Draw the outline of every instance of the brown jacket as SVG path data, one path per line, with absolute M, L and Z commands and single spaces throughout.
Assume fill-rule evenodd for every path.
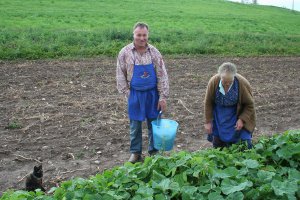
M 253 132 L 256 125 L 256 117 L 254 105 L 254 99 L 252 94 L 252 90 L 250 84 L 242 75 L 238 74 L 236 76 L 237 80 L 238 78 L 239 86 L 239 95 L 237 107 L 237 114 L 238 118 L 242 120 L 244 123 L 244 128 L 251 132 Z M 217 73 L 209 81 L 206 92 L 204 103 L 204 109 L 205 123 L 207 123 L 212 122 L 213 116 L 213 112 L 215 93 L 218 88 L 220 77 Z

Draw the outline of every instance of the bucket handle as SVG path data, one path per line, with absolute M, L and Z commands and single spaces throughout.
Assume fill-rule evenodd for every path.
M 160 120 L 163 112 L 161 111 L 160 111 L 157 117 L 157 126 L 160 126 Z

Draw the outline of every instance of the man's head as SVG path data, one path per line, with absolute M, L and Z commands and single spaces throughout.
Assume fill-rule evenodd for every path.
M 148 41 L 149 29 L 147 24 L 145 23 L 139 22 L 134 25 L 133 30 L 134 43 L 137 48 L 147 47 L 146 46 Z

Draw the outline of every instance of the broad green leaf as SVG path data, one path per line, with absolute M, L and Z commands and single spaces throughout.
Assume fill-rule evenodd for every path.
M 214 173 L 213 178 L 220 178 L 222 179 L 230 177 L 234 177 L 238 175 L 239 171 L 234 167 L 229 167 L 223 170 L 216 170 Z
M 221 188 L 222 192 L 227 195 L 228 195 L 235 192 L 240 191 L 246 188 L 247 187 L 251 187 L 253 185 L 252 182 L 248 181 L 245 181 L 241 183 L 239 183 L 233 180 L 229 179 L 225 179 L 222 181 Z
M 173 180 L 170 185 L 170 189 L 172 193 L 172 197 L 174 197 L 176 195 L 180 193 L 180 187 L 178 183 L 177 182 L 173 182 Z
M 253 147 L 257 150 L 263 150 L 263 148 L 264 148 L 262 143 L 259 143 L 257 144 Z
M 255 160 L 249 159 L 247 159 L 242 162 L 247 168 L 249 168 L 254 169 L 259 167 L 259 163 Z
M 288 196 L 288 200 L 296 200 L 298 199 L 294 196 L 296 195 L 289 195 L 288 193 L 287 198 Z
M 171 173 L 171 177 L 173 177 L 175 175 L 177 168 L 178 167 L 172 167 L 174 168 L 170 168 L 170 169 L 166 171 L 165 176 L 169 176 Z
M 142 196 L 140 195 L 136 195 L 131 199 L 134 200 L 143 200 Z
M 289 180 L 293 180 L 300 181 L 300 172 L 296 169 L 290 168 L 288 172 L 289 176 L 288 177 Z
M 85 195 L 84 191 L 80 190 L 79 191 L 75 191 L 74 194 L 74 198 L 81 198 Z
M 140 194 L 142 197 L 152 197 L 154 192 L 153 189 L 145 186 L 140 186 L 136 193 L 136 194 Z
M 181 188 L 181 192 L 184 193 L 191 195 L 192 195 L 197 191 L 197 187 L 193 186 L 185 186 Z
M 202 186 L 198 187 L 198 191 L 201 193 L 208 193 L 211 189 L 211 184 L 209 184 Z
M 172 179 L 173 181 L 178 183 L 180 187 L 184 187 L 182 186 L 187 185 L 186 179 L 186 175 L 182 174 L 179 174 L 175 175 Z
M 248 174 L 249 171 L 247 167 L 245 167 L 241 168 L 238 172 L 238 176 L 240 177 L 243 177 Z
M 254 200 L 261 199 L 259 198 L 261 195 L 260 193 L 257 189 L 253 188 L 251 189 L 245 193 L 244 192 L 245 199 L 249 199 Z
M 244 196 L 242 192 L 237 192 L 233 193 L 229 195 L 228 196 L 226 199 L 227 200 L 243 200 L 244 198 Z
M 170 198 L 162 194 L 158 194 L 156 195 L 155 195 L 154 199 L 157 200 L 169 200 Z
M 195 170 L 193 173 L 193 177 L 199 177 L 200 170 Z
M 171 183 L 170 179 L 166 179 L 162 180 L 160 183 L 156 184 L 153 184 L 152 186 L 157 189 L 162 190 L 160 191 L 166 192 L 166 190 L 170 189 L 170 185 Z
M 270 183 L 266 183 L 268 184 L 264 184 L 259 187 L 259 191 L 264 194 L 271 193 L 273 191 L 272 187 Z
M 117 200 L 119 200 L 123 199 L 123 196 L 119 195 L 118 195 L 116 191 L 107 191 L 106 193 L 108 198 L 110 195 L 110 198 Z
M 276 173 L 262 170 L 259 170 L 257 174 L 258 178 L 263 182 L 267 182 L 272 180 L 273 176 L 275 176 L 275 174 Z
M 165 179 L 166 179 L 166 177 L 159 173 L 155 170 L 153 170 L 153 174 L 152 179 L 157 182 L 159 182 Z
M 85 200 L 89 200 L 102 199 L 102 197 L 98 194 L 86 194 L 84 198 L 82 199 Z
M 272 188 L 273 188 L 276 195 L 281 196 L 284 194 L 291 195 L 295 195 L 295 192 L 299 189 L 296 181 L 288 182 L 290 181 L 286 180 L 283 182 L 282 182 L 278 180 L 273 180 L 271 184 Z
M 176 167 L 179 167 L 186 164 L 186 160 L 184 159 L 185 160 L 180 160 L 176 161 Z
M 208 195 L 208 200 L 224 200 L 224 198 L 219 194 L 221 193 L 213 192 Z
M 48 192 L 48 194 L 54 193 L 57 189 L 57 187 L 52 187 Z
M 276 154 L 281 158 L 288 159 L 292 157 L 292 156 L 297 154 L 300 155 L 300 145 L 299 143 L 297 144 L 290 144 L 283 147 L 276 151 Z

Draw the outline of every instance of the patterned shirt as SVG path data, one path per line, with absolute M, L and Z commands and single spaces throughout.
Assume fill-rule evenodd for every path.
M 157 78 L 157 86 L 160 98 L 159 100 L 166 100 L 169 94 L 169 84 L 167 72 L 164 63 L 162 56 L 158 50 L 153 46 L 149 44 L 147 46 L 147 50 L 145 53 L 141 54 L 137 51 L 133 43 L 131 43 L 123 48 L 120 52 L 117 59 L 117 67 L 116 71 L 117 87 L 118 91 L 123 94 L 127 97 L 129 96 L 130 88 L 130 82 L 132 78 L 133 73 L 134 63 L 137 65 L 145 65 L 153 63 L 155 67 Z

